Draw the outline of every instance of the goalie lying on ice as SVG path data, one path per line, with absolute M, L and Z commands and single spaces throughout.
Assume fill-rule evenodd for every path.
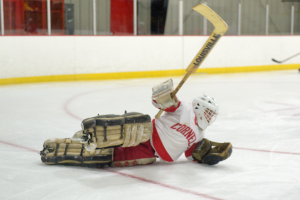
M 43 145 L 43 149 L 40 153 L 42 162 L 46 164 L 79 165 L 92 167 L 117 166 L 122 166 L 143 165 L 155 162 L 157 157 L 168 162 L 172 162 L 176 160 L 184 153 L 187 159 L 210 165 L 213 165 L 227 159 L 232 153 L 232 147 L 231 143 L 219 143 L 210 141 L 204 138 L 204 130 L 215 121 L 218 114 L 218 106 L 215 99 L 204 95 L 195 98 L 192 103 L 181 101 L 176 98 L 172 99 L 170 95 L 173 90 L 173 83 L 171 79 L 152 88 L 152 104 L 156 107 L 165 111 L 161 118 L 151 120 L 150 116 L 145 114 L 134 112 L 126 113 L 122 115 L 100 115 L 86 119 L 82 121 L 82 130 L 75 133 L 74 137 L 61 139 L 56 138 L 46 140 Z

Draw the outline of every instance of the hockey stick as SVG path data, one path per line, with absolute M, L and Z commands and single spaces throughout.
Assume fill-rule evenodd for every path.
M 300 55 L 300 52 L 282 61 L 275 60 L 273 57 L 272 60 L 273 61 L 277 63 L 282 63 L 286 61 L 291 59 L 292 58 L 296 57 L 296 56 Z
M 192 8 L 206 18 L 213 24 L 214 28 L 213 32 L 212 33 L 206 42 L 202 47 L 190 64 L 187 68 L 186 70 L 186 74 L 181 81 L 174 91 L 171 94 L 171 98 L 174 98 L 176 94 L 191 74 L 196 72 L 199 67 L 212 49 L 220 38 L 221 36 L 225 34 L 228 28 L 228 27 L 225 21 L 216 13 L 210 8 L 204 4 L 199 4 L 195 6 Z M 158 119 L 163 112 L 163 108 L 156 114 L 155 118 Z

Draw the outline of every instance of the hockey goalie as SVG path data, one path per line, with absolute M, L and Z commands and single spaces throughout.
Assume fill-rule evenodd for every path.
M 205 95 L 200 96 L 194 99 L 191 103 L 180 100 L 176 97 L 172 99 L 170 94 L 174 91 L 172 78 L 152 88 L 152 103 L 156 108 L 164 110 L 164 114 L 158 119 L 151 120 L 149 115 L 136 112 L 131 112 L 120 115 L 100 115 L 83 120 L 81 125 L 83 129 L 75 133 L 73 137 L 60 139 L 56 138 L 46 140 L 43 145 L 43 149 L 40 153 L 42 162 L 46 164 L 77 165 L 92 167 L 100 167 L 109 166 L 114 167 L 152 164 L 158 158 L 164 161 L 171 162 L 176 161 L 183 153 L 189 161 L 190 160 L 203 164 L 213 165 L 225 160 L 232 154 L 232 146 L 230 142 L 222 143 L 214 142 L 204 138 L 204 133 L 207 127 L 211 125 L 216 119 L 219 111 L 218 105 L 215 99 Z

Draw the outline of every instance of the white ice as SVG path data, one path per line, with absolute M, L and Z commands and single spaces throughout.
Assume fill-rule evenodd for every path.
M 60 166 L 46 165 L 41 162 L 39 153 L 45 140 L 49 138 L 62 138 L 71 137 L 80 127 L 81 120 L 100 114 L 122 114 L 125 110 L 146 113 L 153 117 L 158 111 L 151 104 L 151 91 L 153 86 L 164 81 L 169 78 L 157 78 L 110 81 L 95 81 L 25 84 L 0 86 L 0 199 L 5 200 L 77 199 L 88 200 L 136 199 L 154 200 L 167 199 L 178 200 L 187 199 L 266 200 L 300 200 L 300 74 L 295 70 L 269 72 L 211 75 L 200 74 L 191 76 L 178 93 L 178 98 L 190 101 L 199 94 L 206 94 L 212 96 L 218 100 L 220 107 L 220 115 L 214 124 L 207 129 L 205 137 L 211 140 L 219 142 L 231 142 L 234 146 L 232 155 L 229 159 L 214 166 L 203 165 L 187 161 L 184 156 L 174 163 L 165 163 L 158 161 L 152 165 L 121 168 L 107 168 L 103 169 L 69 166 Z M 180 81 L 182 77 L 172 77 L 176 86 Z

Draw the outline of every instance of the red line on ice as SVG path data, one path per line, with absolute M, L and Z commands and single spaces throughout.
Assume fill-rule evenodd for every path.
M 291 110 L 300 109 L 300 107 L 295 107 L 291 108 L 279 109 L 275 110 L 263 111 L 264 112 L 274 112 L 287 110 Z
M 297 106 L 299 105 L 289 104 L 277 102 L 264 101 L 267 103 L 274 104 L 284 105 L 291 106 Z
M 1 143 L 12 146 L 23 149 L 33 152 L 40 153 L 40 151 L 33 149 L 20 145 L 15 144 L 8 142 L 0 140 L 0 144 Z
M 191 194 L 203 197 L 209 199 L 218 200 L 222 200 L 219 198 L 214 197 L 204 194 L 200 193 L 185 189 L 174 186 L 169 185 L 162 183 L 154 181 L 139 177 L 132 175 L 117 171 L 110 169 L 104 169 L 107 171 L 118 174 L 123 176 L 128 177 L 152 184 L 161 186 L 167 188 Z
M 86 93 L 82 93 L 74 96 L 69 99 L 65 102 L 64 107 L 65 112 L 74 118 L 78 119 L 78 120 L 82 121 L 82 119 L 73 114 L 71 111 L 69 111 L 68 107 L 69 103 L 78 97 L 83 95 L 85 94 L 92 93 L 90 92 L 84 92 Z
M 246 148 L 236 147 L 232 147 L 235 149 L 245 150 L 254 151 L 263 152 L 272 153 L 285 154 L 296 155 L 300 155 L 300 153 L 287 152 L 275 151 L 266 150 L 252 149 Z
M 266 103 L 275 104 L 290 106 L 294 106 L 293 107 L 280 109 L 265 111 L 262 112 L 274 112 L 287 110 L 291 110 L 300 109 L 300 107 L 298 105 L 288 104 L 276 102 L 270 102 L 266 101 Z M 297 114 L 295 115 L 291 115 L 293 116 L 297 116 Z

